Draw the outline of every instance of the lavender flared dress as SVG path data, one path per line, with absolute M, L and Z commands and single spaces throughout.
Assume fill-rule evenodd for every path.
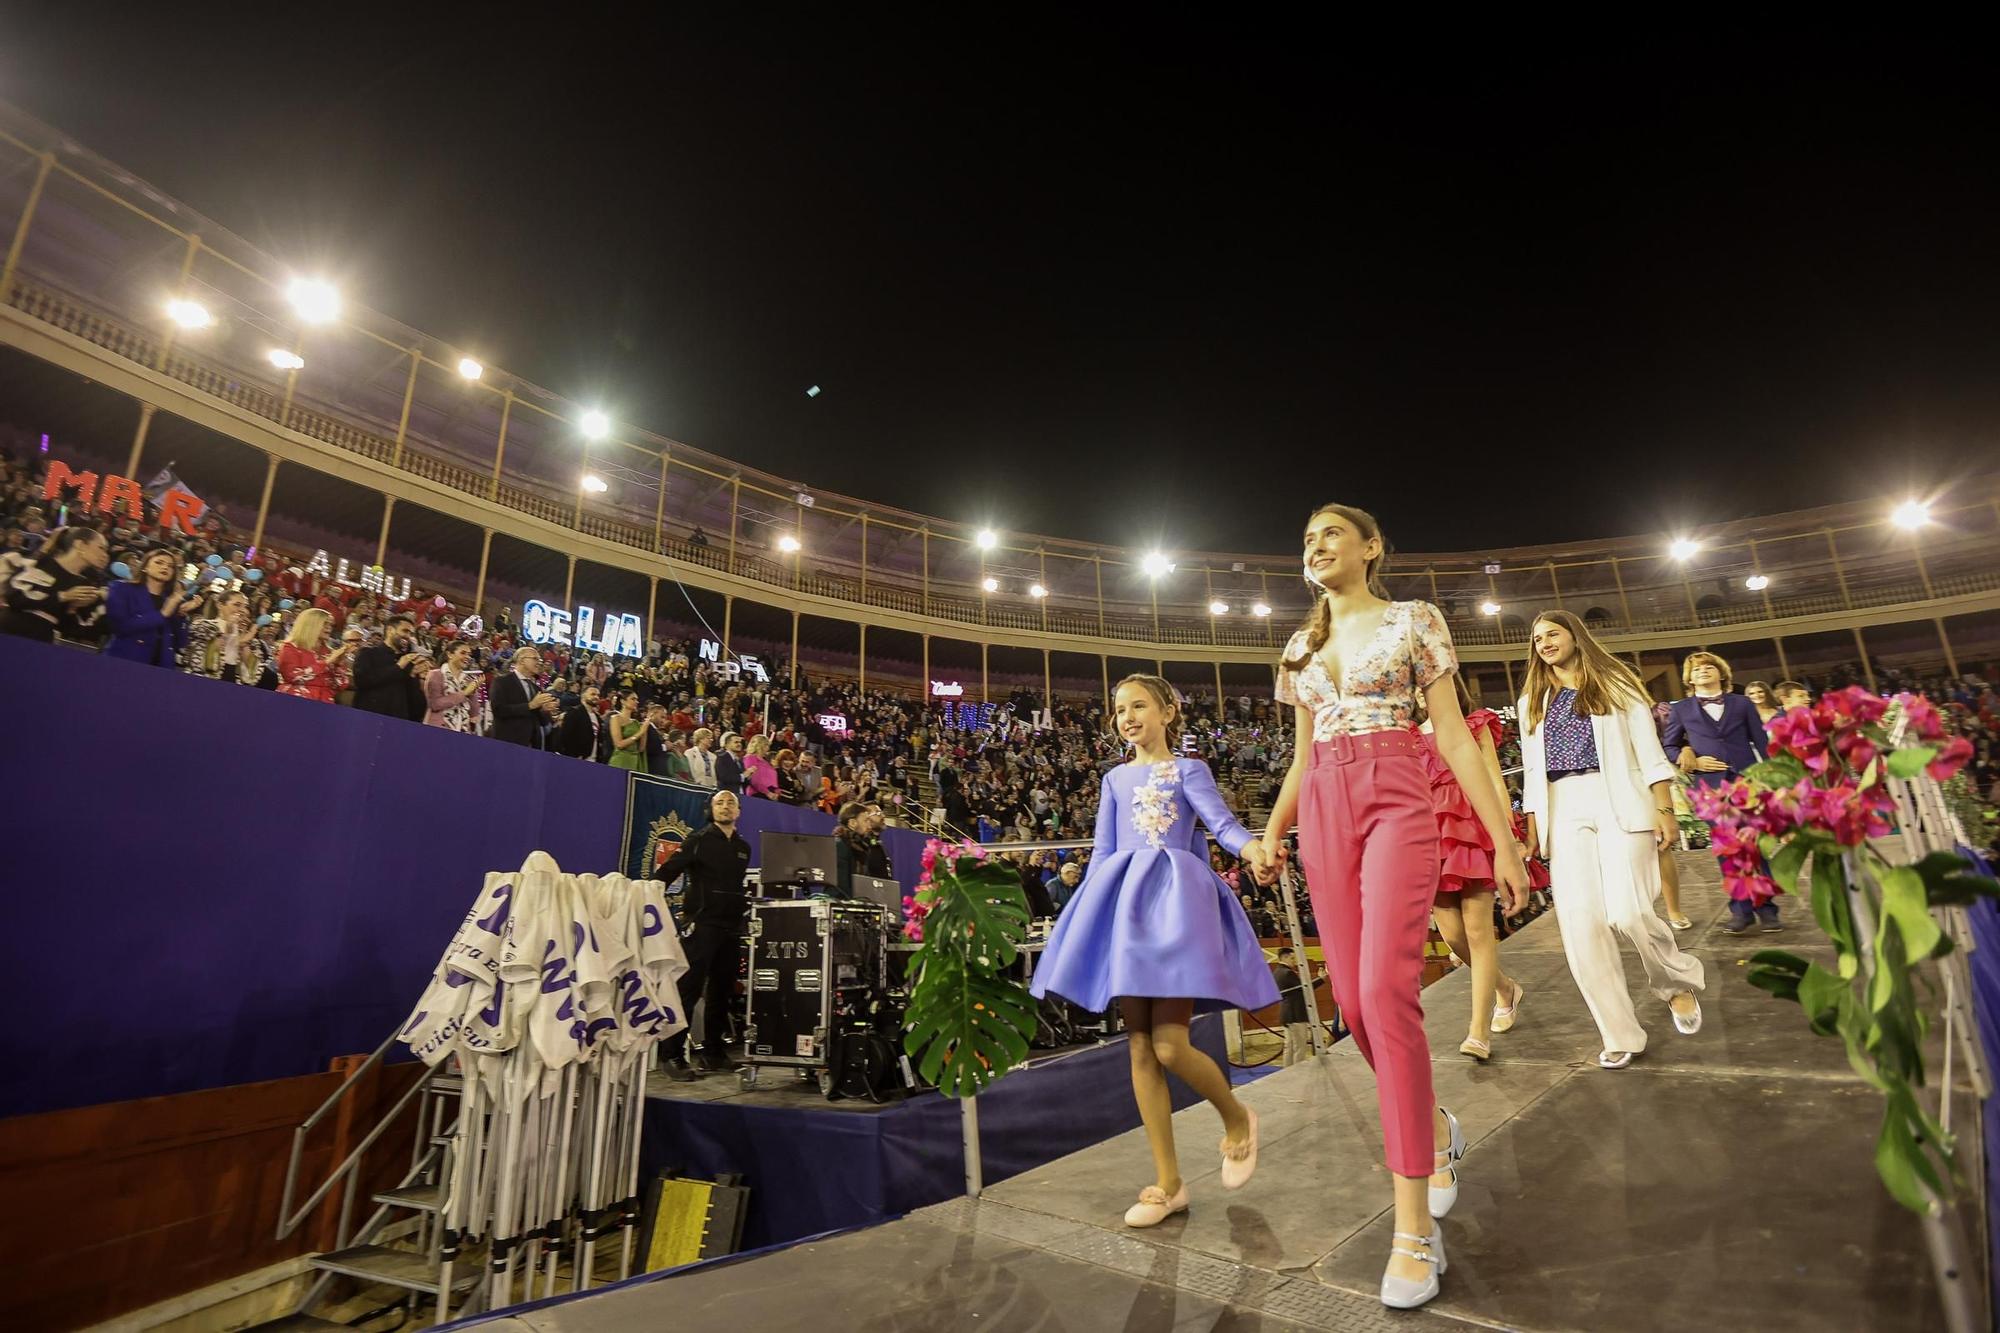
M 1277 1003 L 1279 996 L 1269 965 L 1237 899 L 1210 866 L 1197 818 L 1232 855 L 1239 854 L 1252 836 L 1228 810 L 1205 763 L 1186 758 L 1149 765 L 1123 764 L 1103 777 L 1093 853 L 1086 878 L 1058 918 L 1030 987 L 1035 996 L 1057 995 L 1090 1012 L 1103 1012 L 1117 996 L 1194 999 L 1196 1013 L 1234 1007 L 1253 1009 Z

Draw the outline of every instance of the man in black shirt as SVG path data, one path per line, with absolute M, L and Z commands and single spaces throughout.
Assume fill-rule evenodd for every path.
M 407 614 L 392 617 L 385 628 L 383 643 L 365 648 L 355 655 L 353 670 L 354 707 L 359 710 L 415 721 L 421 721 L 421 715 L 412 717 L 410 692 L 407 683 L 410 666 L 418 655 L 415 649 L 413 620 Z
M 688 882 L 679 914 L 688 969 L 678 983 L 683 1016 L 690 1020 L 697 999 L 704 1000 L 703 1041 L 695 1062 L 711 1072 L 730 1068 L 723 1036 L 743 958 L 743 934 L 747 903 L 744 885 L 751 854 L 749 843 L 735 830 L 741 803 L 734 793 L 719 790 L 710 801 L 711 823 L 683 842 L 681 849 L 655 870 L 654 877 L 670 885 L 685 872 Z M 686 1030 L 667 1039 L 665 1054 L 669 1075 L 684 1082 L 696 1077 L 684 1061 L 688 1035 Z

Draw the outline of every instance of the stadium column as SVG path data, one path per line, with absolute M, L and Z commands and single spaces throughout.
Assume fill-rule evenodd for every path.
M 1501 661 L 1507 682 L 1508 698 L 1512 700 L 1518 697 L 1510 661 L 1504 656 Z
M 279 462 L 278 457 L 274 454 L 267 454 L 267 471 L 262 490 L 251 543 L 252 552 L 261 547 Z
M 733 625 L 733 594 L 725 593 L 725 613 L 722 640 L 722 655 L 724 660 L 732 660 L 730 648 Z
M 1269 577 L 1268 570 L 1260 569 L 1259 574 L 1263 602 L 1267 607 L 1271 605 L 1268 581 Z M 1272 623 L 1272 617 L 1267 615 L 1265 619 L 1267 647 L 1275 645 L 1274 630 Z
M 654 554 L 663 552 L 663 535 L 664 507 L 669 478 L 670 450 L 662 450 L 660 457 L 660 482 L 656 502 Z M 651 635 L 649 626 L 649 640 Z
M 1223 694 L 1222 677 L 1219 658 L 1213 664 L 1214 669 L 1216 692 L 1216 716 L 1218 725 L 1220 726 L 1223 714 L 1222 709 Z
M 387 543 L 389 535 L 395 498 L 394 496 L 385 494 L 382 520 L 374 564 L 379 569 L 385 564 Z
M 1103 681 L 1103 693 L 1105 710 L 1108 716 L 1111 710 L 1111 695 L 1108 668 L 1108 655 L 1100 653 L 1100 658 Z
M 187 238 L 187 247 L 180 270 L 176 290 L 176 296 L 186 296 L 194 264 L 201 248 L 201 242 L 198 234 L 190 234 Z M 179 327 L 176 322 L 169 321 L 155 360 L 155 369 L 167 374 L 168 359 Z M 135 474 L 128 470 L 127 476 Z
M 1948 674 L 1954 677 L 1959 675 L 1959 668 L 1951 645 L 1949 641 L 1943 617 L 1934 617 L 1934 623 L 1939 634 L 1948 670 Z
M 136 478 L 142 452 L 156 408 L 153 404 L 142 402 L 137 426 L 129 452 L 124 475 Z
M 413 345 L 410 349 L 410 365 L 406 383 L 406 392 L 402 403 L 392 456 L 391 466 L 399 468 L 407 437 L 408 424 L 414 399 L 414 392 L 422 358 L 421 345 Z
M 861 528 L 860 547 L 860 598 L 863 604 L 867 604 L 869 518 L 865 512 L 860 515 Z
M 1628 596 L 1622 578 L 1619 558 L 1614 556 L 1611 561 L 1613 575 L 1620 601 L 1624 624 L 1629 631 L 1632 627 L 1632 619 Z
M 1040 603 L 1041 627 L 1045 633 L 1048 628 L 1048 591 L 1047 558 L 1045 546 L 1038 547 L 1039 563 L 1039 579 L 1044 595 L 1038 599 Z
M 922 662 L 921 671 L 922 677 L 919 688 L 920 699 L 930 699 L 929 655 L 930 635 L 924 633 L 921 637 L 921 646 Z
M 1557 609 L 1564 609 L 1555 564 L 1552 558 L 1547 561 L 1547 568 L 1551 581 L 1552 591 Z
M 1149 587 L 1153 630 L 1153 636 L 1156 643 L 1160 641 L 1160 630 L 1157 591 L 1157 581 L 1153 581 Z
M 483 594 L 489 566 L 490 552 L 494 530 L 489 527 L 483 529 L 482 549 L 475 593 L 474 614 L 483 616 Z
M 1100 554 L 1092 556 L 1095 564 L 1097 615 L 1098 626 L 1101 637 L 1105 634 L 1105 618 L 1102 585 L 1102 558 Z
M 583 506 L 584 491 L 580 476 L 577 485 L 572 527 L 580 532 Z M 590 447 L 587 442 L 583 447 L 581 475 L 587 476 L 590 472 Z
M 1681 577 L 1690 614 L 1690 628 L 1700 628 L 1701 620 L 1691 582 L 1687 572 L 1687 565 L 1681 564 Z
M 740 474 L 732 479 L 732 496 L 730 529 L 728 553 L 729 573 L 736 573 L 736 557 L 741 483 Z
M 1874 671 L 1868 655 L 1863 635 L 1859 626 L 1854 626 L 1851 630 L 1862 669 L 1866 678 L 1871 692 L 1879 692 Z
M 990 702 L 988 663 L 989 645 L 982 639 L 981 646 L 982 651 L 981 680 L 981 704 Z
M 655 642 L 655 629 L 657 596 L 659 580 L 658 576 L 649 576 L 649 588 L 648 611 L 645 636 L 647 644 Z
M 1854 609 L 1849 587 L 1839 555 L 1833 530 L 1829 527 L 1823 529 L 1828 547 L 1830 557 L 1840 588 L 1844 608 L 1850 610 Z M 1859 633 L 1857 628 L 1856 633 L 1857 644 L 1859 641 Z
M 0 267 L 0 304 L 11 300 L 13 281 L 24 245 L 46 183 L 48 175 L 55 162 L 53 151 L 45 151 L 40 154 L 36 176 L 29 189 L 25 203 L 4 263 L 4 267 Z
M 797 689 L 800 628 L 800 611 L 795 607 L 792 611 L 792 628 L 789 676 L 791 689 Z
M 927 525 L 921 530 L 922 540 L 922 589 L 923 611 L 927 618 L 930 614 L 929 561 L 928 557 L 930 536 Z
M 497 499 L 501 476 L 508 429 L 511 415 L 511 407 L 514 396 L 510 387 L 503 391 L 503 404 L 496 446 L 496 451 L 489 490 L 489 500 Z
M 281 426 L 289 426 L 290 414 L 300 368 L 297 364 L 287 370 L 284 392 L 279 412 L 278 421 Z M 303 346 L 304 336 L 302 330 L 293 340 L 291 351 L 295 362 Z
M 573 589 L 576 560 L 576 554 L 572 553 L 567 556 L 567 564 L 563 605 L 565 611 L 573 611 Z
M 1051 651 L 1044 647 L 1044 675 L 1045 679 L 1044 708 L 1052 714 L 1053 708 Z
M 861 622 L 859 626 L 858 675 L 857 687 L 858 691 L 865 692 L 866 684 L 866 652 L 867 626 L 866 622 Z
M 1204 571 L 1205 593 L 1211 608 L 1215 600 L 1213 585 L 1213 572 L 1205 560 Z M 1217 646 L 1219 642 L 1217 626 L 1217 617 L 1212 608 L 1209 614 L 1210 646 Z

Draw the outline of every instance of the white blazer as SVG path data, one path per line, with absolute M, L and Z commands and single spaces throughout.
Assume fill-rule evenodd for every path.
M 1656 782 L 1674 780 L 1675 768 L 1665 755 L 1648 705 L 1632 700 L 1611 714 L 1591 716 L 1592 728 L 1601 770 L 1620 829 L 1633 833 L 1653 831 L 1657 806 L 1649 787 Z M 1528 702 L 1524 694 L 1517 704 L 1523 765 L 1523 812 L 1536 816 L 1539 850 L 1546 854 L 1549 844 L 1549 786 L 1542 728 L 1527 730 Z

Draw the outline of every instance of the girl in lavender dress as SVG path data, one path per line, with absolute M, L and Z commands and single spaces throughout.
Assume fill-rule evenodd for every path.
M 1188 1041 L 1192 1014 L 1227 1008 L 1257 1009 L 1278 1002 L 1277 989 L 1262 950 L 1238 901 L 1208 865 L 1197 817 L 1224 847 L 1262 872 L 1270 864 L 1263 846 L 1229 813 L 1204 762 L 1177 756 L 1184 718 L 1174 687 L 1158 676 L 1132 675 L 1120 682 L 1114 697 L 1116 731 L 1132 748 L 1132 759 L 1104 775 L 1089 875 L 1059 916 L 1032 984 L 1036 997 L 1054 993 L 1089 1011 L 1100 1012 L 1120 997 L 1128 1033 L 1134 1089 L 1157 1175 L 1124 1217 L 1128 1226 L 1150 1227 L 1189 1207 L 1173 1141 L 1171 1096 L 1164 1077 L 1169 1070 L 1216 1107 L 1223 1120 L 1221 1184 L 1231 1190 L 1246 1182 L 1257 1164 L 1257 1117 L 1232 1094 L 1228 1078 L 1212 1059 Z

